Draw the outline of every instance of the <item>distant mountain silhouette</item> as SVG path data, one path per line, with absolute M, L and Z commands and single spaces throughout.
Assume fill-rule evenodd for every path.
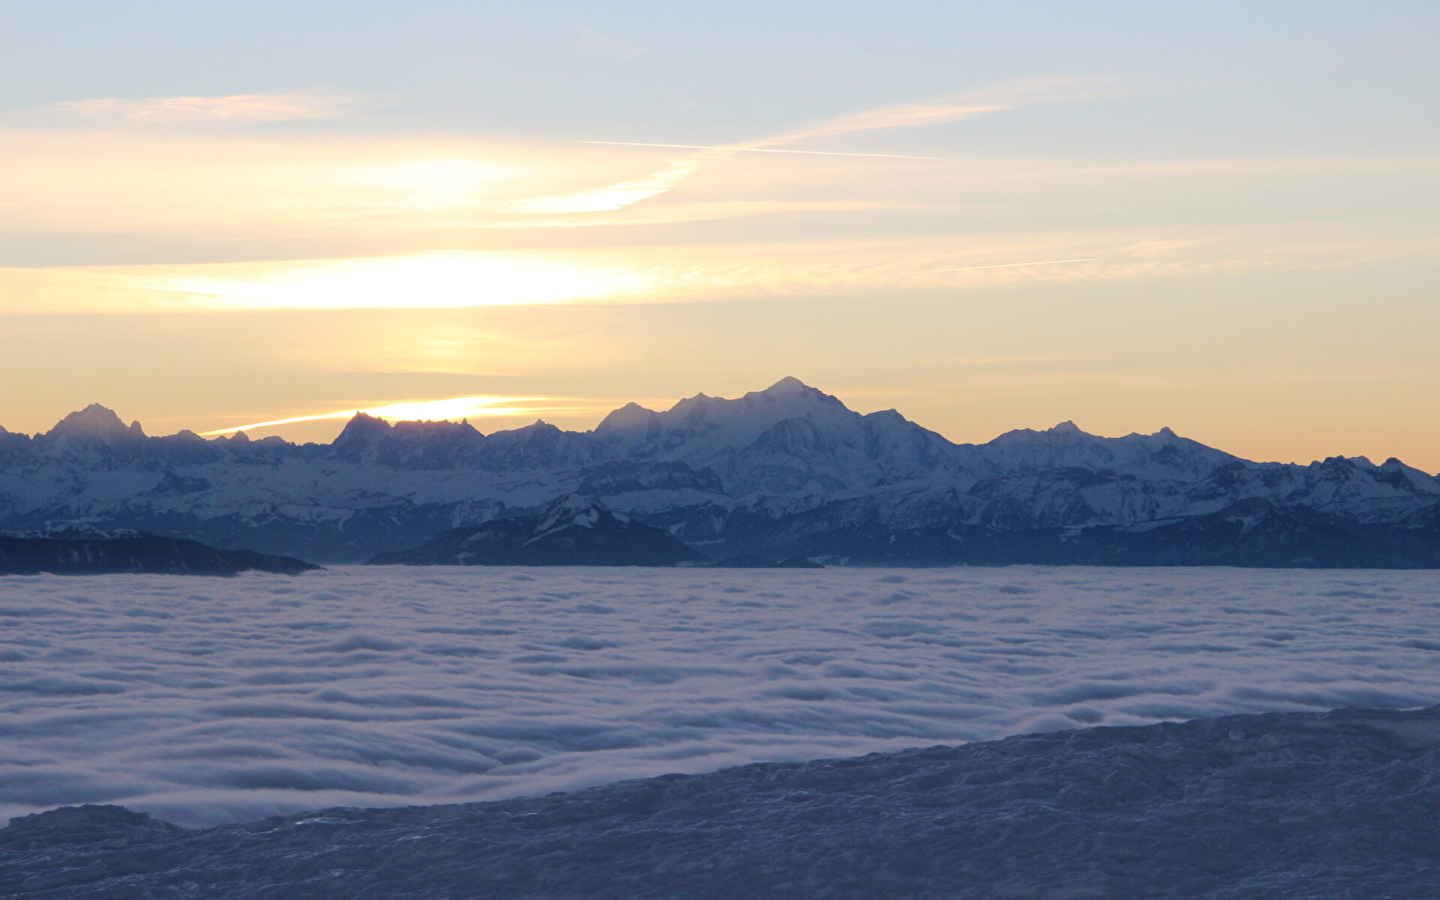
M 1046 430 L 1016 429 L 983 444 L 955 444 L 889 410 L 864 415 L 792 377 L 766 388 L 731 400 L 699 394 L 659 411 L 628 403 L 605 417 L 592 432 L 568 432 L 544 422 L 486 435 L 466 422 L 391 422 L 358 413 L 331 444 L 295 445 L 276 438 L 201 438 L 189 432 L 153 438 L 98 404 L 66 417 L 49 432 L 35 437 L 0 431 L 0 528 L 33 529 L 71 522 L 88 522 L 326 561 L 354 562 L 421 545 L 444 532 L 536 516 L 556 497 L 575 493 L 702 550 L 707 557 L 930 564 L 1072 558 L 1076 561 L 1189 560 L 1187 564 L 1431 566 L 1440 533 L 1440 479 L 1395 460 L 1334 457 L 1307 465 L 1250 462 L 1168 430 L 1110 438 L 1089 434 L 1068 421 Z M 1268 504 L 1267 525 L 1220 541 L 1235 507 L 1251 501 Z M 1186 543 L 1161 552 L 1166 540 Z

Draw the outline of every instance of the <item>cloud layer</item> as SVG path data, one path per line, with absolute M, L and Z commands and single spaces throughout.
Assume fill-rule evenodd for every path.
M 673 771 L 698 772 L 751 761 L 804 759 L 1097 724 L 1129 724 L 1246 711 L 1425 705 L 1440 701 L 1439 610 L 1430 573 L 1202 570 L 1009 569 L 764 571 L 436 569 L 340 569 L 296 578 L 245 576 L 231 581 L 133 576 L 0 578 L 0 761 L 0 818 L 63 804 L 114 801 L 192 826 L 331 805 L 395 805 L 527 795 Z

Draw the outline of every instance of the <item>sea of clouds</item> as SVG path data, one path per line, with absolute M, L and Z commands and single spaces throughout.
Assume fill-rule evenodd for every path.
M 1057 729 L 1272 710 L 1310 710 L 1352 705 L 1402 708 L 1440 703 L 1440 581 L 1434 572 L 1096 568 L 729 570 L 356 567 L 289 577 L 252 574 L 230 579 L 142 576 L 0 577 L 0 818 L 75 803 L 119 803 L 191 827 L 337 805 L 394 806 L 533 795 L 667 772 L 701 772 L 749 762 L 811 759 Z

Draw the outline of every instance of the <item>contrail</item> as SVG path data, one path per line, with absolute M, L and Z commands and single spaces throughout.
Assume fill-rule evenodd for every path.
M 941 273 L 947 272 L 1018 267 L 1040 266 L 1095 261 L 1100 258 L 1076 258 L 1070 259 L 978 265 L 933 269 L 907 271 L 895 273 L 884 273 L 888 275 L 903 275 Z
M 243 425 L 201 432 L 200 436 L 208 436 L 226 434 L 260 428 L 307 422 L 351 417 L 362 410 L 353 410 L 342 412 L 321 414 L 250 423 Z
M 878 158 L 921 160 L 945 160 L 950 158 L 894 154 L 785 149 L 728 145 L 695 145 L 667 143 L 585 140 L 576 140 L 575 143 L 605 145 L 706 150 L 733 152 L 752 152 Z
M 846 156 L 921 159 L 937 159 L 930 157 L 785 149 L 779 147 L 842 135 L 903 127 L 948 124 L 1036 103 L 1070 101 L 1095 94 L 1096 78 L 1061 77 L 1004 83 L 932 100 L 882 107 L 827 119 L 789 132 L 717 146 L 628 142 L 582 141 L 578 143 L 660 147 L 700 151 L 687 160 L 678 160 L 651 176 L 577 194 L 536 198 L 516 205 L 521 212 L 544 213 L 596 212 L 622 209 L 672 190 L 706 164 L 740 152 L 775 152 Z M 1114 79 L 1099 79 L 1098 84 L 1112 86 Z

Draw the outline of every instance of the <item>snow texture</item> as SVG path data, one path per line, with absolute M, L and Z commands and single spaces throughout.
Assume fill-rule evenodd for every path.
M 1170 898 L 1265 898 L 1430 900 L 1440 866 L 1440 706 L 1417 712 L 1369 710 L 1236 716 L 1133 728 L 1092 728 L 974 744 L 796 764 L 760 764 L 697 776 L 673 775 L 536 799 L 387 810 L 341 809 L 188 833 L 118 807 L 71 808 L 16 820 L 0 833 L 0 894 L 36 900 L 228 898 L 234 900 L 445 898 L 633 900 L 802 900 Z
M 118 803 L 191 828 L 330 806 L 388 806 L 510 798 L 674 772 L 698 773 L 751 762 L 804 760 L 1101 724 L 1125 725 L 1253 711 L 1426 706 L 1440 701 L 1440 598 L 1433 572 L 1039 568 L 906 570 L 530 569 L 434 567 L 425 569 L 347 568 L 287 577 L 255 573 L 221 581 L 149 576 L 0 577 L 0 818 L 81 803 Z

